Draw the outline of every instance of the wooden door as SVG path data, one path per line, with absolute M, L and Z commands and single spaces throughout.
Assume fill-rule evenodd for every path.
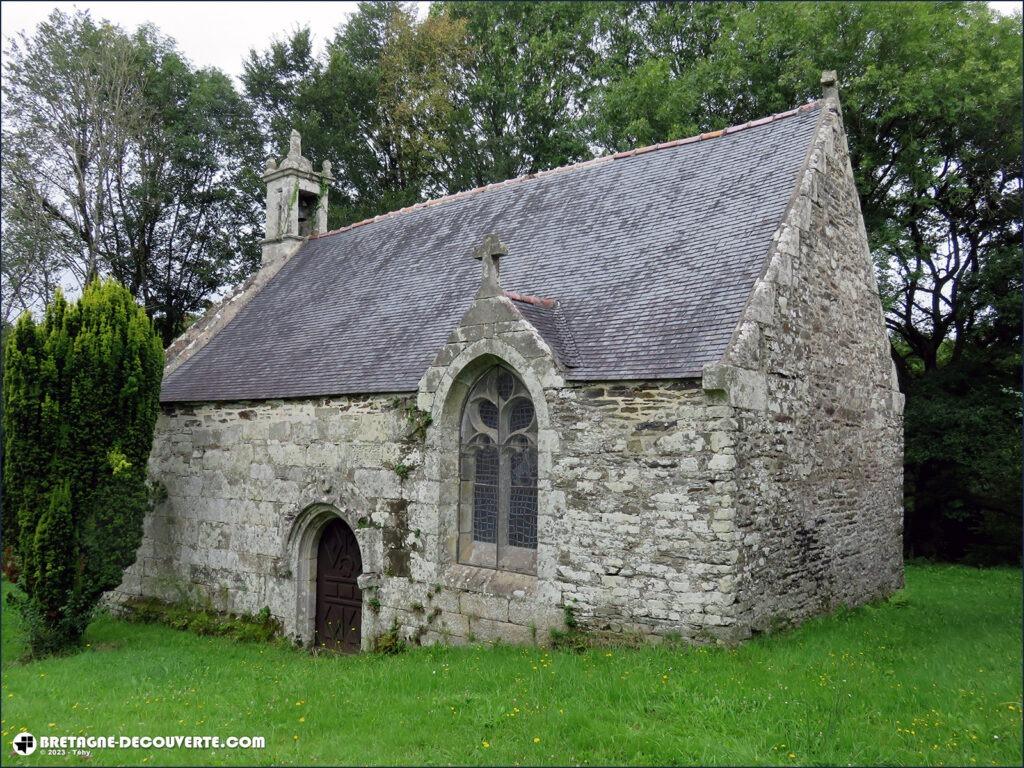
M 361 559 L 357 541 L 350 527 L 340 519 L 335 519 L 324 528 L 318 545 L 317 560 L 317 570 L 315 640 L 317 647 L 324 647 L 347 652 L 358 652 L 360 648 L 362 595 L 356 580 L 361 573 Z

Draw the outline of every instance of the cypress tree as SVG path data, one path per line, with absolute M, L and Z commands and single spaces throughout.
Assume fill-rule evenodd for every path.
M 132 563 L 142 535 L 142 523 L 148 500 L 146 469 L 158 410 L 163 361 L 162 344 L 150 320 L 120 283 L 93 281 L 87 286 L 80 300 L 70 305 L 60 294 L 47 308 L 44 322 L 37 324 L 27 315 L 20 318 L 6 345 L 4 357 L 5 502 L 4 541 L 13 542 L 24 594 L 18 602 L 28 628 L 33 655 L 47 654 L 77 646 L 102 594 L 118 585 L 124 568 Z
M 48 461 L 42 438 L 41 410 L 42 404 L 40 366 L 43 353 L 41 336 L 30 314 L 23 314 L 6 338 L 3 381 L 5 446 L 4 457 L 4 498 L 2 522 L 2 534 L 5 547 L 16 548 L 19 537 L 18 510 L 39 505 L 43 497 L 41 490 L 43 477 L 47 473 Z

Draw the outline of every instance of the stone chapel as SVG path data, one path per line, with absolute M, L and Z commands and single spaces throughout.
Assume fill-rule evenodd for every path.
M 601 635 L 679 636 L 697 642 L 734 642 L 771 627 L 884 596 L 902 586 L 902 408 L 845 136 L 834 72 L 826 72 L 821 100 L 746 124 L 508 180 L 326 231 L 330 164 L 314 168 L 293 131 L 287 158 L 266 164 L 266 232 L 261 269 L 169 347 L 150 474 L 167 491 L 146 519 L 144 540 L 114 599 L 199 593 L 225 611 L 254 613 L 266 606 L 294 639 L 312 645 L 357 651 L 392 629 L 415 642 L 545 642 L 570 611 L 583 629 Z

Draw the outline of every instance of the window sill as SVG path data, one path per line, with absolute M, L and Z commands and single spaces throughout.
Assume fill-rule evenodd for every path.
M 509 597 L 516 596 L 536 596 L 538 579 L 536 575 L 463 564 L 453 564 L 447 570 L 444 578 L 446 586 L 462 590 Z

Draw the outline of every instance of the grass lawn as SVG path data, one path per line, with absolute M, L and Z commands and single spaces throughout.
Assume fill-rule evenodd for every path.
M 907 567 L 907 590 L 887 602 L 811 622 L 796 630 L 754 640 L 736 649 L 700 648 L 595 649 L 582 654 L 507 647 L 421 648 L 399 656 L 318 657 L 272 645 L 238 644 L 150 625 L 131 625 L 104 616 L 90 626 L 86 651 L 72 657 L 22 663 L 24 646 L 16 613 L 4 604 L 2 646 L 3 755 L 5 764 L 336 764 L 340 763 L 527 764 L 845 764 L 1020 765 L 1022 758 L 1021 574 L 1017 571 L 916 565 Z M 13 756 L 9 740 L 22 729 L 38 735 L 258 735 L 267 738 L 264 750 L 94 750 L 91 757 Z

